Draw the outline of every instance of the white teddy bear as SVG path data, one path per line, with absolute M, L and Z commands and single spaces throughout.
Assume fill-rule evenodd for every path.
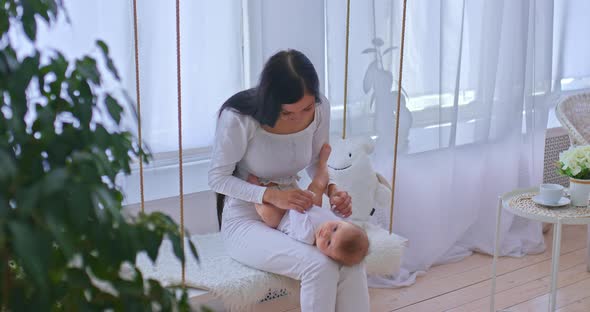
M 352 204 L 353 210 L 351 220 L 364 223 L 369 221 L 375 210 L 380 212 L 389 211 L 391 196 L 391 188 L 386 179 L 374 171 L 369 155 L 374 151 L 374 142 L 369 138 L 352 138 L 344 140 L 340 139 L 331 141 L 332 151 L 328 163 L 329 171 L 331 179 L 337 184 L 340 189 L 348 192 L 352 199 Z
M 373 141 L 368 138 L 351 138 L 353 139 L 331 141 L 332 151 L 328 163 L 331 180 L 335 182 L 341 190 L 347 191 L 352 199 L 352 214 L 350 220 L 364 229 L 367 233 L 370 244 L 369 253 L 365 259 L 368 274 L 396 274 L 399 270 L 403 254 L 408 240 L 395 234 L 391 234 L 385 229 L 388 225 L 388 221 L 391 198 L 391 188 L 387 180 L 374 171 L 369 155 L 374 151 Z M 378 225 L 369 222 L 373 211 L 377 213 L 375 221 Z

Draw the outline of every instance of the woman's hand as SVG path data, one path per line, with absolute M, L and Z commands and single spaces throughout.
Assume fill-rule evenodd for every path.
M 302 213 L 311 208 L 313 201 L 313 195 L 311 192 L 298 189 L 284 190 L 280 190 L 268 188 L 267 189 L 264 194 L 263 198 L 263 202 L 266 203 L 271 204 L 281 209 L 292 209 Z
M 297 189 L 287 190 L 280 190 L 269 188 L 277 185 L 272 183 L 268 185 L 263 197 L 263 201 L 264 203 L 273 205 L 281 209 L 286 209 L 284 210 L 292 209 L 302 213 L 311 208 L 314 194 L 311 192 Z M 260 182 L 258 177 L 251 174 L 248 175 L 247 182 L 257 185 L 262 185 Z
M 328 188 L 328 196 L 330 200 L 330 206 L 334 211 L 338 213 L 343 217 L 349 217 L 352 213 L 352 201 L 351 197 L 347 192 L 338 190 L 335 184 L 330 184 Z

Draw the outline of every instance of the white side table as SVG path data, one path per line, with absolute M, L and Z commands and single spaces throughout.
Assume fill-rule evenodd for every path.
M 500 245 L 500 227 L 502 210 L 504 209 L 514 214 L 524 218 L 541 222 L 551 223 L 555 224 L 553 231 L 552 269 L 551 274 L 551 283 L 549 303 L 549 311 L 555 311 L 556 303 L 557 277 L 559 269 L 559 261 L 561 242 L 561 233 L 563 224 L 590 224 L 590 208 L 578 208 L 570 206 L 566 206 L 557 208 L 550 208 L 540 205 L 534 203 L 531 198 L 538 193 L 538 188 L 532 188 L 530 189 L 522 189 L 507 193 L 500 197 L 497 212 L 494 255 L 492 269 L 492 284 L 490 308 L 490 312 L 495 312 L 496 269 L 497 265 L 497 261 Z

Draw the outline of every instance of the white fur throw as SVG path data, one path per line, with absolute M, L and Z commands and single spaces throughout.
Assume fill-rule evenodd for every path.
M 199 257 L 199 262 L 187 252 L 187 256 L 185 277 L 187 286 L 208 290 L 216 297 L 221 299 L 228 309 L 241 309 L 256 303 L 266 295 L 270 289 L 298 289 L 298 282 L 289 278 L 257 270 L 246 266 L 234 260 L 225 252 L 222 238 L 219 233 L 201 235 L 195 235 L 191 237 L 196 246 Z M 145 278 L 155 278 L 167 286 L 181 285 L 181 262 L 173 255 L 172 244 L 166 240 L 160 247 L 159 255 L 154 265 L 146 254 L 139 254 L 136 261 Z M 189 250 L 185 243 L 185 251 Z
M 365 259 L 365 263 L 367 274 L 374 275 L 391 275 L 395 274 L 399 271 L 403 254 L 407 244 L 407 239 L 404 238 L 395 234 L 390 234 L 385 230 L 373 224 L 367 222 L 363 223 L 354 222 L 358 225 L 364 228 L 368 236 L 370 245 L 369 249 L 369 253 Z
M 186 272 L 186 286 L 209 290 L 214 296 L 220 299 L 228 308 L 238 310 L 250 308 L 264 298 L 270 291 L 285 289 L 294 296 L 298 296 L 300 282 L 289 278 L 253 269 L 233 260 L 225 251 L 220 233 L 202 235 L 193 235 L 192 239 L 196 246 L 199 256 L 200 263 L 187 253 Z M 393 274 L 398 272 L 405 243 L 404 239 L 394 234 L 390 236 L 387 231 L 370 224 L 359 224 L 368 232 L 370 243 L 370 250 L 366 260 L 367 274 Z M 136 261 L 145 278 L 152 278 L 158 280 L 167 286 L 181 285 L 181 263 L 173 256 L 172 247 L 170 241 L 165 241 L 160 248 L 160 252 L 156 264 L 152 262 L 145 253 L 139 254 Z M 189 250 L 186 244 L 184 250 Z

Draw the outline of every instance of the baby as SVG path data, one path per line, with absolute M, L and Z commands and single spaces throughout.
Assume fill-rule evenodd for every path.
M 357 225 L 343 221 L 330 210 L 321 208 L 322 202 L 322 195 L 328 186 L 329 178 L 327 163 L 331 150 L 330 145 L 326 144 L 321 148 L 317 171 L 307 190 L 314 194 L 314 206 L 304 213 L 293 210 L 284 210 L 268 204 L 256 204 L 256 210 L 262 219 L 268 226 L 275 228 L 293 238 L 304 243 L 317 246 L 320 251 L 332 259 L 344 265 L 354 265 L 360 263 L 368 253 L 369 242 L 365 231 Z M 298 187 L 296 183 L 289 185 L 278 185 L 274 183 L 270 183 L 265 186 L 286 190 Z M 261 185 L 257 177 L 250 175 L 247 182 Z

